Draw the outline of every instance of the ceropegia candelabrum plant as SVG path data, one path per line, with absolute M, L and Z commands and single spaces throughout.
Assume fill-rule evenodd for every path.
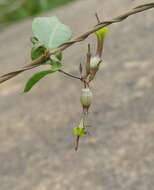
M 95 55 L 92 55 L 90 49 L 90 44 L 88 44 L 88 48 L 87 57 L 85 64 L 80 64 L 79 70 L 80 72 L 80 77 L 77 77 L 65 72 L 61 69 L 63 65 L 62 62 L 62 51 L 57 51 L 52 55 L 51 55 L 49 60 L 45 61 L 44 64 L 50 65 L 50 69 L 38 72 L 33 75 L 27 82 L 25 87 L 24 92 L 28 92 L 36 83 L 44 77 L 55 72 L 59 71 L 68 76 L 73 77 L 80 80 L 83 84 L 83 89 L 81 89 L 81 95 L 80 99 L 82 110 L 81 119 L 77 127 L 74 127 L 73 132 L 74 136 L 76 136 L 75 150 L 77 150 L 80 137 L 84 136 L 88 133 L 87 129 L 89 125 L 87 123 L 87 119 L 88 111 L 92 102 L 93 97 L 92 92 L 90 87 L 90 83 L 95 77 L 100 65 L 102 62 L 102 56 L 104 40 L 105 36 L 108 31 L 107 26 L 95 32 L 96 37 L 97 41 L 97 47 Z M 67 42 L 71 39 L 72 35 L 71 29 L 67 26 L 61 23 L 57 17 L 41 17 L 39 18 L 35 18 L 32 24 L 33 36 L 31 39 L 32 44 L 31 55 L 31 59 L 34 60 L 38 59 L 41 56 L 48 53 L 48 52 L 52 51 L 58 47 L 62 44 Z
M 80 100 L 82 108 L 82 112 L 81 119 L 77 127 L 73 128 L 73 132 L 76 137 L 76 141 L 75 150 L 77 150 L 80 137 L 84 136 L 88 133 L 87 129 L 89 125 L 87 123 L 87 118 L 89 109 L 92 102 L 93 97 L 92 92 L 90 86 L 91 81 L 94 79 L 101 63 L 102 63 L 102 56 L 104 40 L 108 30 L 107 26 L 116 23 L 118 23 L 128 18 L 129 16 L 154 8 L 154 3 L 153 2 L 149 3 L 146 3 L 135 7 L 118 16 L 106 21 L 100 21 L 98 15 L 96 14 L 98 24 L 88 31 L 75 38 L 71 41 L 72 33 L 70 28 L 59 21 L 57 17 L 48 17 L 38 18 L 34 19 L 32 26 L 33 31 L 32 44 L 31 56 L 32 62 L 22 68 L 12 72 L 0 76 L 0 84 L 12 78 L 25 71 L 32 69 L 41 65 L 49 65 L 50 69 L 36 73 L 29 79 L 25 87 L 24 92 L 28 92 L 38 81 L 47 75 L 57 72 L 60 72 L 70 77 L 80 80 L 83 84 L 83 89 L 81 89 L 81 95 Z M 76 43 L 83 41 L 92 34 L 95 34 L 97 42 L 97 47 L 95 55 L 91 54 L 90 47 L 89 43 L 88 46 L 87 59 L 85 63 L 81 64 L 79 68 L 80 73 L 80 77 L 78 77 L 66 72 L 62 68 L 62 51 Z

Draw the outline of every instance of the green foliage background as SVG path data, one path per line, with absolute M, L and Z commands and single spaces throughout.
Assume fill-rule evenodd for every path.
M 30 16 L 33 16 L 45 11 L 50 10 L 57 7 L 65 4 L 75 0 L 0 0 L 0 26 L 2 26 L 10 24 L 10 23 L 24 19 Z

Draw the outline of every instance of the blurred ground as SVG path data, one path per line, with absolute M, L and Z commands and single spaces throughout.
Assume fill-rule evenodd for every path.
M 100 190 L 149 190 L 154 188 L 154 91 L 154 49 L 153 45 L 154 39 L 154 10 L 150 10 L 131 17 L 124 22 L 110 26 L 110 33 L 105 45 L 104 60 L 104 66 L 98 75 L 96 80 L 93 84 L 94 100 L 90 115 L 90 120 L 93 126 L 91 130 L 92 134 L 81 141 L 78 153 L 74 152 L 72 130 L 80 118 L 80 108 L 79 99 L 81 87 L 77 80 L 71 80 L 60 74 L 49 77 L 43 80 L 28 94 L 22 94 L 25 82 L 34 71 L 28 72 L 0 85 L 0 189 L 3 190 L 62 190 L 75 190 L 79 189 Z M 46 15 L 57 15 L 62 21 L 71 26 L 74 31 L 74 35 L 79 34 L 88 29 L 96 23 L 94 15 L 96 11 L 105 19 L 115 16 L 120 14 L 129 8 L 141 3 L 151 1 L 111 0 L 106 1 L 98 0 L 81 0 Z M 0 75 L 13 70 L 26 64 L 29 60 L 29 56 L 30 44 L 29 39 L 31 35 L 31 20 L 13 26 L 0 34 Z M 76 45 L 65 51 L 65 70 L 78 75 L 77 69 L 80 62 L 84 60 L 84 54 L 87 48 L 85 42 L 80 45 Z

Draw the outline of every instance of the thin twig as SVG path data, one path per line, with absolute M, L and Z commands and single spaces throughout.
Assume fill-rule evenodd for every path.
M 97 12 L 95 14 L 98 24 L 102 23 L 101 22 Z
M 81 78 L 73 75 L 64 71 L 60 69 L 58 71 L 72 78 L 73 78 L 77 79 L 82 80 Z
M 85 40 L 88 36 L 94 33 L 100 29 L 106 26 L 110 25 L 114 23 L 120 22 L 124 20 L 128 17 L 134 14 L 136 14 L 140 12 L 142 12 L 149 9 L 154 8 L 154 3 L 148 3 L 136 7 L 129 11 L 121 15 L 110 20 L 101 22 L 92 28 L 92 29 L 78 37 L 71 41 L 65 43 L 61 45 L 56 49 L 52 51 L 47 55 L 44 55 L 34 61 L 30 64 L 26 66 L 22 69 L 18 71 L 13 72 L 0 76 L 0 83 L 1 83 L 10 79 L 14 77 L 20 73 L 24 71 L 29 70 L 33 68 L 37 67 L 41 65 L 46 61 L 49 60 L 50 56 L 56 52 L 63 51 L 74 44 Z

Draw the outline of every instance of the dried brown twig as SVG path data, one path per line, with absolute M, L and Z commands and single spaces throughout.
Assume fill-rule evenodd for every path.
M 92 29 L 78 37 L 73 40 L 68 42 L 61 45 L 56 49 L 51 51 L 52 52 L 46 52 L 48 53 L 44 55 L 34 61 L 31 62 L 31 64 L 27 65 L 21 69 L 13 72 L 11 72 L 7 74 L 0 76 L 0 83 L 2 83 L 8 80 L 25 71 L 28 70 L 32 69 L 41 65 L 50 58 L 51 55 L 58 51 L 63 51 L 67 48 L 71 46 L 76 43 L 83 41 L 90 35 L 97 31 L 98 30 L 106 26 L 110 25 L 114 23 L 120 22 L 124 20 L 128 17 L 134 14 L 136 14 L 140 12 L 142 12 L 149 9 L 154 8 L 154 3 L 147 3 L 149 4 L 144 4 L 136 7 L 131 10 L 130 10 L 123 14 L 110 20 L 101 22 L 92 28 Z

